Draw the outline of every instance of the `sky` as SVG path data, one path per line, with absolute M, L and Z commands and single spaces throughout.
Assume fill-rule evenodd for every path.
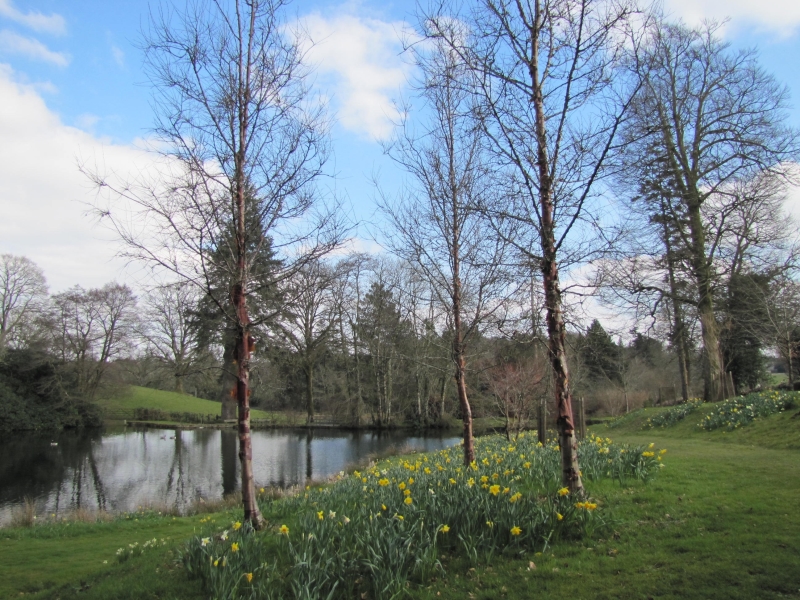
M 144 150 L 153 122 L 150 88 L 142 71 L 142 52 L 137 48 L 151 8 L 159 7 L 156 0 L 0 0 L 0 252 L 27 256 L 42 267 L 53 294 L 77 284 L 94 288 L 114 280 L 136 285 L 146 278 L 145 270 L 115 257 L 120 248 L 109 231 L 96 224 L 88 213 L 96 192 L 80 167 L 126 175 L 146 169 L 151 158 Z M 374 219 L 375 177 L 389 190 L 402 183 L 403 175 L 382 152 L 381 143 L 391 136 L 398 114 L 395 102 L 408 96 L 414 69 L 402 51 L 401 35 L 414 24 L 413 2 L 366 0 L 335 2 L 300 0 L 291 5 L 293 18 L 301 19 L 317 44 L 308 56 L 315 65 L 315 84 L 330 101 L 333 120 L 332 186 L 350 204 L 353 216 L 362 222 L 350 247 L 375 251 L 368 226 Z M 800 128 L 800 1 L 794 0 L 665 0 L 666 11 L 693 24 L 705 19 L 728 20 L 723 33 L 735 48 L 757 47 L 762 66 L 790 89 L 792 99 L 791 124 Z M 791 197 L 789 210 L 800 218 L 800 192 Z

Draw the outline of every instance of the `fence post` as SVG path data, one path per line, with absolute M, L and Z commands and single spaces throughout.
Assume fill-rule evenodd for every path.
M 540 401 L 538 408 L 537 420 L 538 434 L 538 440 L 542 445 L 546 445 L 546 412 L 545 408 L 544 401 Z

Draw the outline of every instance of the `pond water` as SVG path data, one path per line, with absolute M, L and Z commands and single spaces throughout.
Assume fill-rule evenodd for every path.
M 15 508 L 21 506 L 27 497 L 35 503 L 37 514 L 61 513 L 80 508 L 119 512 L 134 511 L 140 506 L 163 506 L 180 510 L 199 500 L 215 500 L 240 488 L 240 471 L 237 453 L 238 438 L 234 430 L 197 429 L 183 430 L 129 429 L 70 431 L 50 435 L 24 434 L 5 436 L 0 442 L 0 525 L 8 523 Z M 259 430 L 252 433 L 255 481 L 258 486 L 288 487 L 334 474 L 370 455 L 386 452 L 393 447 L 432 451 L 456 444 L 460 438 L 447 435 L 410 436 L 402 432 L 361 432 L 327 429 L 323 430 Z

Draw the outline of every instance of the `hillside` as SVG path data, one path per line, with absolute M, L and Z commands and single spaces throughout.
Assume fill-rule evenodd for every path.
M 708 431 L 702 429 L 697 425 L 718 406 L 714 402 L 703 405 L 672 426 L 645 428 L 645 422 L 669 410 L 669 408 L 646 408 L 633 412 L 605 425 L 595 426 L 590 429 L 597 435 L 614 437 L 621 435 L 645 435 L 652 438 L 691 439 L 776 449 L 800 449 L 800 407 L 797 406 L 767 417 L 759 418 L 748 424 L 730 431 L 724 428 Z
M 97 404 L 103 409 L 104 418 L 110 420 L 125 420 L 134 418 L 134 409 L 139 408 L 156 409 L 168 412 L 184 412 L 208 415 L 220 415 L 220 403 L 194 397 L 190 395 L 171 392 L 136 386 L 131 386 L 126 394 L 113 398 L 99 400 Z M 261 410 L 253 409 L 250 416 L 254 419 L 270 418 L 269 414 Z

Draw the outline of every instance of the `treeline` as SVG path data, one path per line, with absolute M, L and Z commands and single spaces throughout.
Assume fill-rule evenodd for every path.
M 295 277 L 279 285 L 264 283 L 261 310 L 268 311 L 270 303 L 284 307 L 253 332 L 254 353 L 251 364 L 251 404 L 265 409 L 305 411 L 310 422 L 322 412 L 325 419 L 345 425 L 433 427 L 461 416 L 454 381 L 452 328 L 432 288 L 407 263 L 357 254 L 306 265 Z M 129 384 L 185 392 L 236 407 L 231 394 L 235 370 L 230 366 L 233 337 L 202 294 L 186 283 L 156 286 L 136 296 L 128 287 L 113 283 L 97 289 L 74 288 L 48 297 L 43 272 L 28 259 L 3 254 L 3 299 L 5 307 L 0 382 L 3 430 L 97 425 L 100 415 L 91 401 Z M 504 416 L 510 428 L 528 425 L 541 402 L 554 411 L 541 293 L 535 280 L 519 288 L 472 337 L 466 381 L 474 416 Z M 596 319 L 584 332 L 571 332 L 566 339 L 574 392 L 585 399 L 588 413 L 616 415 L 652 402 L 674 402 L 681 396 L 678 357 L 668 338 L 636 334 L 627 345 L 613 338 Z M 746 347 L 751 359 L 733 365 L 734 376 L 750 388 L 765 382 L 767 336 Z M 700 349 L 692 337 L 690 366 L 699 364 Z M 701 394 L 701 378 L 695 377 L 693 395 Z

